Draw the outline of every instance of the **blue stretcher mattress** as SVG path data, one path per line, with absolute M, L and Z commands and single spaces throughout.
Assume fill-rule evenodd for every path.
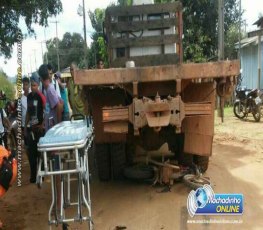
M 56 147 L 65 146 L 70 146 L 78 144 L 83 144 L 92 134 L 92 130 L 91 126 L 87 128 L 87 120 L 74 120 L 72 121 L 64 121 L 56 125 L 49 130 L 47 132 L 44 137 L 41 137 L 39 141 L 38 146 L 39 148 L 46 147 L 51 147 L 58 146 Z

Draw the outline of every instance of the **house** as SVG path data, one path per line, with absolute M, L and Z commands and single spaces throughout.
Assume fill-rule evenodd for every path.
M 242 40 L 241 41 L 241 48 L 240 55 L 241 63 L 242 75 L 243 79 L 242 82 L 242 86 L 245 86 L 250 89 L 257 88 L 258 88 L 258 36 L 252 36 L 254 37 L 249 37 Z M 260 85 L 260 89 L 263 89 L 263 40 L 263 36 L 261 36 L 261 74 Z M 263 29 L 263 18 L 262 16 L 259 20 L 254 23 L 254 25 L 258 25 L 259 29 Z

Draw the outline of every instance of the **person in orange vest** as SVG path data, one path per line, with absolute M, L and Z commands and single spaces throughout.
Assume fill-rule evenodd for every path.
M 13 183 L 15 181 L 17 174 L 17 162 L 15 158 L 15 155 L 13 154 L 2 146 L 1 144 L 0 146 L 0 198 L 2 197 Z M 0 230 L 3 226 L 3 224 L 0 219 Z

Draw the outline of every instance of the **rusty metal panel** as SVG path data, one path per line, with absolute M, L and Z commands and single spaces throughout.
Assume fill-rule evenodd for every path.
M 135 98 L 133 101 L 133 106 L 134 104 L 133 111 L 134 111 L 132 115 L 133 119 L 134 119 L 133 122 L 134 128 L 135 130 L 145 126 L 147 125 L 147 121 L 146 116 L 144 112 L 144 105 L 143 101 Z
M 184 150 L 185 152 L 199 155 L 208 156 L 212 154 L 212 144 L 214 132 L 214 116 L 215 94 L 215 87 L 214 83 L 198 83 L 194 84 L 189 84 L 183 92 L 183 100 L 186 102 L 192 102 L 201 103 L 205 101 L 211 103 L 211 114 L 203 116 L 186 116 L 182 124 L 182 131 L 185 135 Z
M 213 107 L 212 109 L 212 104 L 211 102 L 205 103 L 206 102 L 202 103 L 186 103 L 184 104 L 185 110 L 185 114 L 186 116 L 203 115 L 211 115 L 212 113 Z
M 127 134 L 128 132 L 128 122 L 122 121 L 116 121 L 112 122 L 108 122 L 103 124 L 103 129 L 105 133 L 116 133 Z
M 185 135 L 185 143 L 188 143 L 184 145 L 184 152 L 189 153 L 195 154 L 203 156 L 211 156 L 212 152 L 212 150 L 213 136 L 209 135 L 200 134 L 192 133 L 187 133 L 189 134 Z
M 102 110 L 102 121 L 104 122 L 121 121 L 128 121 L 129 119 L 128 107 L 126 106 L 115 106 L 111 107 L 103 107 Z
M 113 89 L 107 88 L 99 89 L 101 88 L 97 88 L 95 89 L 86 89 L 88 94 L 89 102 L 91 108 L 93 119 L 94 127 L 96 127 L 94 131 L 95 131 L 95 143 L 110 143 L 125 142 L 126 140 L 126 133 L 106 133 L 104 130 L 104 123 L 101 121 L 103 120 L 102 113 L 103 115 L 102 110 L 104 107 L 108 107 L 112 106 L 121 105 L 125 106 L 125 95 L 122 89 Z M 106 127 L 106 129 L 110 129 L 112 127 Z

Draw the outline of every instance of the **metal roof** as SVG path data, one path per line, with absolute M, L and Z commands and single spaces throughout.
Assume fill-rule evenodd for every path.
M 247 47 L 249 45 L 258 45 L 258 38 L 256 35 L 255 37 L 247 38 L 241 40 L 241 48 Z M 235 48 L 239 49 L 239 43 L 237 43 L 239 42 L 235 43 Z M 261 42 L 263 42 L 263 37 L 261 37 Z

